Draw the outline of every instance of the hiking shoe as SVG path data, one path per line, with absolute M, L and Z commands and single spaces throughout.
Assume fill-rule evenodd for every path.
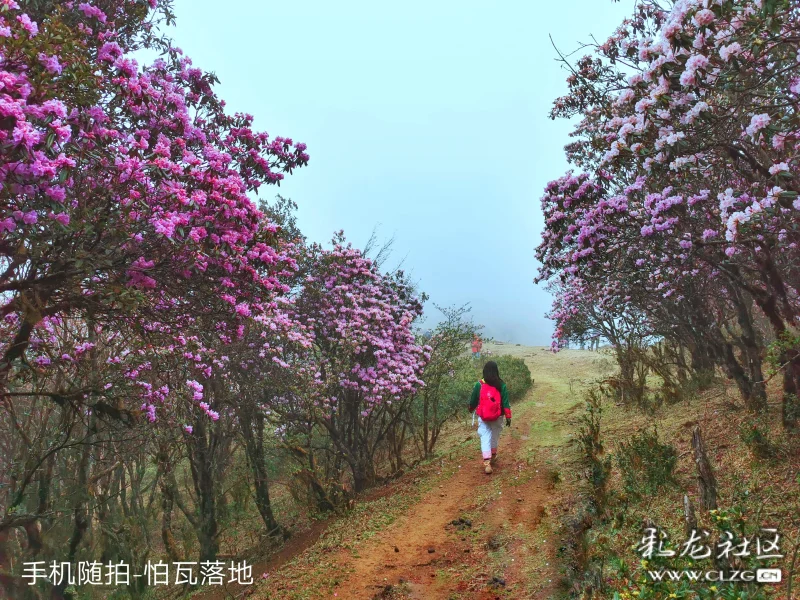
M 494 464 L 496 462 L 497 458 L 497 453 L 493 453 L 491 459 L 491 463 Z
M 491 462 L 490 460 L 484 460 L 484 471 L 487 475 L 492 473 L 492 469 Z

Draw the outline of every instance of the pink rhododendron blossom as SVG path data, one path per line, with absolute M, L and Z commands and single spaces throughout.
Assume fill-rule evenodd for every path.
M 156 407 L 151 404 L 142 404 L 141 409 L 146 415 L 147 420 L 152 423 L 157 420 L 156 411 Z
M 55 214 L 51 217 L 62 225 L 67 226 L 70 222 L 70 218 L 69 214 L 65 213 L 58 213 L 60 214 Z
M 89 3 L 80 3 L 78 6 L 79 10 L 87 17 L 93 17 L 97 19 L 102 23 L 106 23 L 107 17 L 105 13 L 100 9 L 96 7 Z
M 764 129 L 770 122 L 771 120 L 768 114 L 762 113 L 763 114 L 754 115 L 752 118 L 750 123 L 746 129 L 746 133 L 750 136 L 755 137 L 757 133 Z
M 18 22 L 21 24 L 23 29 L 29 33 L 31 37 L 38 35 L 38 27 L 37 23 L 31 20 L 27 14 L 21 14 L 16 17 Z
M 782 162 L 777 164 L 772 165 L 769 169 L 770 174 L 774 175 L 778 173 L 788 171 L 789 167 L 787 163 Z
M 694 23 L 700 26 L 705 26 L 711 24 L 715 20 L 715 16 L 712 10 L 706 8 L 698 11 L 695 15 L 693 19 Z
M 2 321 L 5 356 L 21 350 L 62 357 L 52 365 L 41 359 L 36 368 L 71 370 L 63 376 L 79 382 L 84 358 L 92 354 L 86 339 L 62 340 L 56 333 L 84 331 L 88 305 L 100 329 L 92 334 L 110 346 L 101 363 L 106 384 L 123 379 L 105 390 L 113 390 L 115 406 L 139 407 L 151 423 L 157 405 L 172 421 L 178 406 L 197 408 L 204 395 L 202 386 L 165 386 L 167 373 L 188 372 L 190 380 L 230 376 L 231 363 L 219 359 L 221 347 L 237 343 L 255 323 L 278 336 L 288 332 L 310 345 L 306 335 L 276 307 L 276 300 L 288 293 L 301 247 L 255 206 L 249 194 L 309 162 L 304 144 L 254 131 L 251 116 L 227 112 L 209 77 L 176 49 L 143 67 L 131 55 L 148 42 L 146 6 L 157 2 L 60 3 L 40 27 L 11 0 L 0 0 L 4 9 L 0 24 L 15 42 L 0 60 L 0 117 L 8 124 L 0 143 L 0 206 L 4 206 L 0 219 L 8 259 L 23 242 L 33 256 L 63 255 L 61 261 L 44 262 L 37 281 L 59 280 L 59 289 L 43 295 L 36 281 L 26 292 L 42 298 L 41 314 L 30 332 L 21 327 L 18 284 L 29 265 L 11 260 L 7 278 L 10 311 Z M 225 418 L 210 396 L 203 413 L 211 420 Z M 212 322 L 220 328 L 212 340 L 204 338 Z M 14 370 L 0 373 L 0 386 L 16 375 Z M 113 348 L 113 340 L 124 331 L 125 347 Z M 229 302 L 217 295 L 223 278 Z M 42 382 L 57 380 L 49 372 Z
M 49 56 L 41 52 L 38 56 L 39 60 L 49 73 L 58 75 L 62 73 L 63 68 L 60 63 L 57 56 Z
M 745 298 L 770 318 L 774 334 L 796 325 L 800 307 L 796 288 L 799 240 L 796 225 L 800 191 L 792 176 L 800 171 L 800 143 L 793 104 L 800 79 L 800 26 L 794 6 L 784 3 L 766 11 L 759 0 L 735 3 L 682 1 L 667 4 L 645 3 L 590 55 L 570 63 L 569 93 L 554 102 L 551 116 L 569 119 L 576 125 L 566 150 L 569 163 L 581 169 L 580 175 L 571 172 L 547 184 L 541 201 L 546 225 L 536 255 L 542 266 L 536 281 L 547 281 L 554 298 L 550 316 L 555 322 L 554 347 L 587 336 L 616 336 L 615 327 L 626 322 L 634 339 L 662 338 L 681 347 L 686 343 L 711 346 L 724 337 L 728 325 L 750 309 L 738 305 Z M 762 380 L 760 367 L 729 357 L 717 360 L 726 372 L 755 370 L 751 384 Z M 800 389 L 800 356 L 792 361 L 792 374 L 784 374 L 786 389 Z M 765 298 L 787 297 L 779 308 Z M 620 83 L 634 91 L 621 96 Z M 745 397 L 754 389 L 741 384 Z M 624 335 L 613 343 L 625 347 Z M 791 287 L 791 300 L 783 293 Z
M 742 50 L 741 46 L 738 42 L 734 42 L 729 45 L 720 47 L 719 52 L 721 58 L 726 62 L 727 62 L 733 57 L 741 54 Z
M 120 46 L 114 42 L 107 42 L 102 45 L 98 52 L 98 60 L 113 63 L 122 56 L 123 52 Z

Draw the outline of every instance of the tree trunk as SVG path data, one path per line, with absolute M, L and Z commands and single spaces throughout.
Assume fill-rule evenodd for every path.
M 699 373 L 711 371 L 714 369 L 714 362 L 711 354 L 708 350 L 707 346 L 694 343 L 689 346 L 691 362 L 691 368 L 694 373 Z
M 94 449 L 94 442 L 97 431 L 97 424 L 95 412 L 91 411 L 86 439 L 83 447 L 77 475 L 76 493 L 77 499 L 73 508 L 73 529 L 69 542 L 66 562 L 70 563 L 73 573 L 77 573 L 77 564 L 76 560 L 78 549 L 90 525 L 89 506 L 89 492 L 88 485 L 91 456 Z M 53 586 L 51 593 L 51 600 L 65 600 L 65 591 L 69 584 L 65 575 L 63 582 Z
M 180 562 L 181 560 L 172 531 L 172 518 L 175 502 L 175 485 L 174 476 L 172 470 L 171 457 L 165 445 L 162 445 L 158 455 L 158 460 L 162 463 L 164 471 L 160 483 L 160 488 L 162 495 L 162 513 L 161 538 L 168 556 L 172 562 Z
M 365 465 L 360 462 L 353 467 L 352 473 L 354 480 L 354 492 L 359 493 L 365 490 L 373 480 L 373 476 L 365 466 Z
M 752 383 L 744 369 L 736 357 L 731 343 L 725 341 L 723 352 L 723 361 L 725 371 L 730 378 L 733 379 L 736 384 L 743 401 L 748 408 L 752 407 L 754 403 L 753 396 L 754 392 Z
M 424 458 L 427 459 L 430 453 L 429 440 L 428 410 L 428 396 L 426 392 L 423 392 L 423 440 Z
M 746 301 L 740 290 L 736 289 L 734 297 L 737 313 L 737 320 L 741 330 L 740 340 L 745 361 L 748 367 L 750 384 L 750 394 L 746 405 L 749 410 L 756 412 L 765 410 L 767 406 L 766 391 L 762 368 L 761 347 L 752 319 L 751 308 Z
M 199 556 L 200 561 L 214 561 L 218 552 L 216 502 L 213 459 L 213 444 L 214 432 L 210 433 L 207 440 L 205 424 L 202 417 L 196 421 L 192 435 L 187 446 L 192 477 L 197 500 L 197 524 L 195 528 L 200 547 Z
M 766 291 L 760 294 L 753 294 L 753 299 L 770 322 L 776 337 L 779 341 L 789 330 L 786 323 L 796 325 L 796 317 L 793 313 L 788 301 L 785 287 L 782 279 L 770 257 L 767 257 L 762 265 L 762 271 L 765 275 Z M 798 390 L 800 390 L 800 353 L 796 350 L 785 350 L 780 353 L 779 362 L 785 366 L 783 379 L 782 424 L 785 429 L 794 430 L 800 418 L 800 408 L 798 400 Z M 785 310 L 782 315 L 780 306 L 784 306 Z
M 800 388 L 800 355 L 797 351 L 785 352 L 781 359 L 788 363 L 784 374 L 783 381 L 782 420 L 782 424 L 785 429 L 792 430 L 797 428 L 798 420 L 800 420 L 800 399 L 797 392 Z
M 254 485 L 254 494 L 257 507 L 264 523 L 268 534 L 272 536 L 277 536 L 281 534 L 281 529 L 275 518 L 271 505 L 269 493 L 269 482 L 266 467 L 266 462 L 263 445 L 264 419 L 262 415 L 253 413 L 252 409 L 244 408 L 240 416 L 241 429 L 245 442 L 245 448 L 253 477 Z

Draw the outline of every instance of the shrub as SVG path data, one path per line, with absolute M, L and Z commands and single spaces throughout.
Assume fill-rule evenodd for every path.
M 431 386 L 426 387 L 417 396 L 411 406 L 411 422 L 422 446 L 422 457 L 428 457 L 432 452 L 445 423 L 460 414 L 466 415 L 473 387 L 476 381 L 474 370 L 471 359 L 464 357 L 449 362 L 449 371 L 438 379 L 435 388 Z
M 411 406 L 411 419 L 416 433 L 422 446 L 422 457 L 428 457 L 432 452 L 444 424 L 461 412 L 465 411 L 475 381 L 473 377 L 471 360 L 464 355 L 463 349 L 473 338 L 479 328 L 471 320 L 468 307 L 437 307 L 444 318 L 426 337 L 425 343 L 429 351 L 429 359 L 422 373 L 423 386 L 418 392 Z M 398 457 L 398 462 L 402 462 L 402 457 Z
M 659 442 L 657 430 L 653 428 L 643 430 L 633 436 L 629 442 L 621 442 L 617 455 L 617 463 L 622 473 L 624 489 L 632 496 L 652 495 L 660 488 L 665 485 L 674 482 L 674 471 L 677 461 L 677 455 L 673 446 Z
M 764 431 L 753 422 L 747 422 L 740 425 L 740 438 L 757 458 L 765 459 L 774 456 L 775 450 L 775 446 Z
M 501 378 L 504 380 L 508 389 L 510 402 L 514 402 L 522 398 L 533 385 L 530 371 L 523 359 L 507 355 L 500 355 L 491 359 L 497 363 Z M 489 360 L 485 360 L 480 362 L 480 369 L 478 372 L 478 378 L 481 377 L 483 365 Z
M 601 435 L 602 391 L 593 389 L 587 393 L 585 414 L 581 416 L 577 437 L 585 461 L 589 468 L 589 480 L 592 486 L 593 499 L 598 510 L 602 509 L 605 504 L 606 494 L 606 486 L 611 466 L 609 457 L 604 457 L 604 449 Z

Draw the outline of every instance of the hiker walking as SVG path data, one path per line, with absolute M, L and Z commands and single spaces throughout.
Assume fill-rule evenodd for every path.
M 472 354 L 474 359 L 480 359 L 482 346 L 482 341 L 478 335 L 475 335 L 472 342 Z
M 492 463 L 496 460 L 499 438 L 503 424 L 502 416 L 505 415 L 505 426 L 511 426 L 511 410 L 506 385 L 500 377 L 497 362 L 489 361 L 483 366 L 483 379 L 476 383 L 473 389 L 469 406 L 470 413 L 474 411 L 479 420 L 478 430 L 485 473 L 492 473 Z

